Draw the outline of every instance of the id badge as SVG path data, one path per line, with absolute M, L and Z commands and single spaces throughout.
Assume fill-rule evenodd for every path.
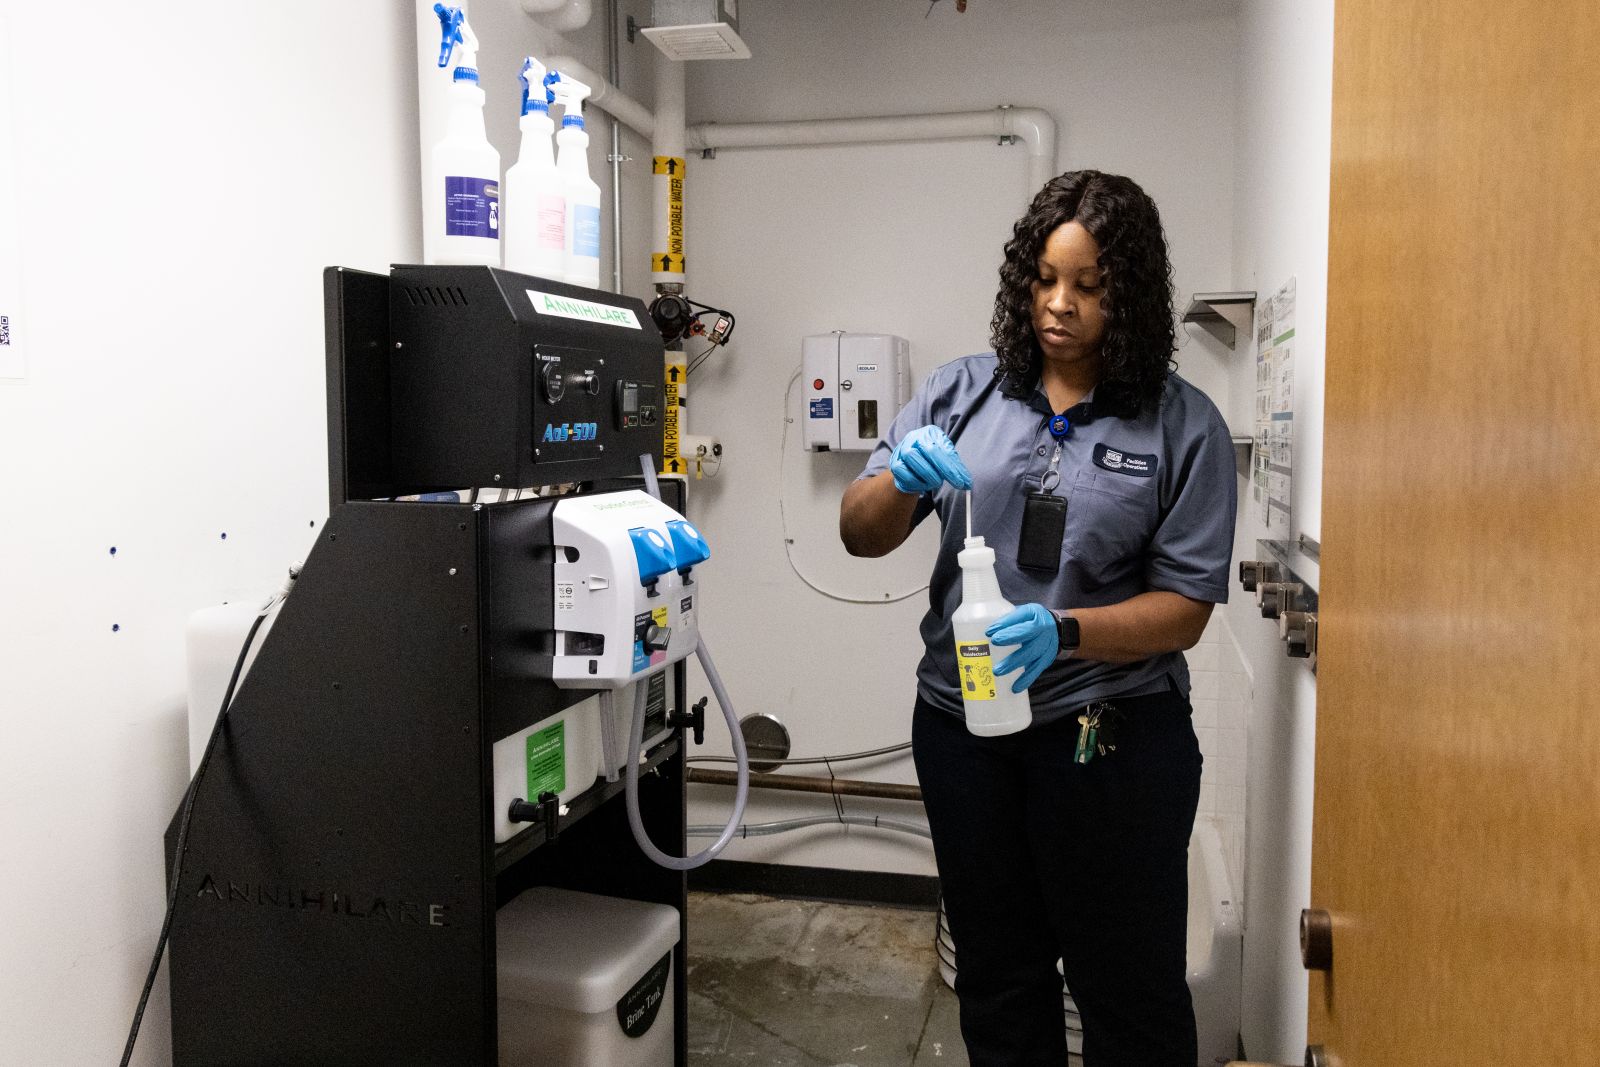
M 1060 567 L 1068 503 L 1067 498 L 1046 492 L 1033 492 L 1026 496 L 1017 552 L 1017 561 L 1020 567 L 1043 574 L 1055 575 Z

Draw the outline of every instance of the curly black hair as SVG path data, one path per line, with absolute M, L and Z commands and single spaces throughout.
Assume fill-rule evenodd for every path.
M 1038 381 L 1043 357 L 1032 327 L 1032 283 L 1038 279 L 1037 259 L 1049 235 L 1062 225 L 1076 221 L 1096 240 L 1101 250 L 1098 262 L 1107 279 L 1102 304 L 1108 314 L 1101 354 L 1101 376 L 1095 394 L 1095 406 L 1125 417 L 1157 407 L 1169 374 L 1176 345 L 1171 267 L 1165 238 L 1154 201 L 1130 178 L 1089 170 L 1067 172 L 1047 183 L 1015 225 L 1012 238 L 1006 245 L 991 325 L 991 340 L 999 359 L 998 373 L 1011 395 L 1025 395 Z

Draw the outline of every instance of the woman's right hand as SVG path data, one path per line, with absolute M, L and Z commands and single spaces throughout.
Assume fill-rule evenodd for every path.
M 942 428 L 926 424 L 908 433 L 894 450 L 889 467 L 896 488 L 902 493 L 917 494 L 933 491 L 946 482 L 959 489 L 971 489 L 972 477 L 961 459 L 953 442 Z

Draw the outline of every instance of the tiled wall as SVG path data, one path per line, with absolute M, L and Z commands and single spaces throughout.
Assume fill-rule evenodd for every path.
M 1251 681 L 1221 612 L 1214 613 L 1199 644 L 1187 653 L 1191 675 L 1194 724 L 1204 762 L 1198 814 L 1212 817 L 1220 829 L 1235 893 L 1243 897 L 1243 853 L 1244 849 L 1247 730 L 1251 700 Z

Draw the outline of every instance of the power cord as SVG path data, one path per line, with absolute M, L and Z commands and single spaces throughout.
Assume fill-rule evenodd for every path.
M 240 675 L 257 633 L 265 619 L 282 598 L 281 594 L 274 596 L 257 616 L 248 633 L 235 664 L 213 728 L 200 762 L 185 794 L 174 850 L 173 868 L 166 910 L 155 951 L 135 1013 L 120 1067 L 128 1067 L 133 1053 L 145 1010 L 156 980 L 169 937 L 177 902 L 187 839 L 199 786 L 205 774 L 223 726 Z
M 788 425 L 794 421 L 793 417 L 789 414 L 793 388 L 801 377 L 802 369 L 797 369 L 787 385 L 784 396 L 782 427 L 780 431 L 780 459 L 778 500 L 780 512 L 780 521 L 786 558 L 795 575 L 807 586 L 826 597 L 840 602 L 856 604 L 888 604 L 905 600 L 925 592 L 930 587 L 925 583 L 907 592 L 872 598 L 848 596 L 826 589 L 814 582 L 801 571 L 792 554 L 792 542 L 787 527 L 785 502 L 786 484 L 784 479 L 787 456 Z

